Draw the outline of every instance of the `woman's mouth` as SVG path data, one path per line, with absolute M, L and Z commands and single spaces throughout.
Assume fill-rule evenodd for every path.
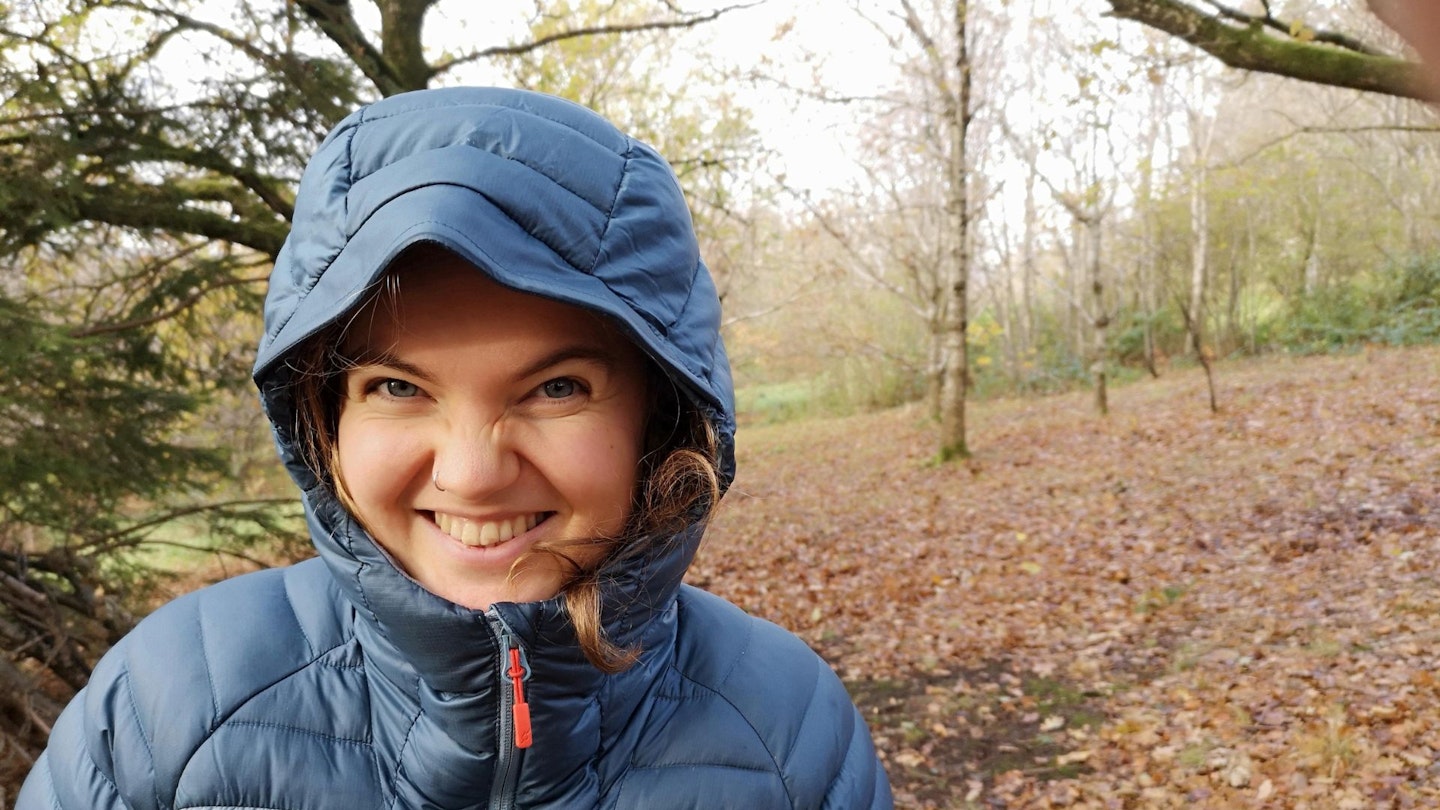
M 496 521 L 477 521 L 440 512 L 434 512 L 434 521 L 441 531 L 469 547 L 481 547 L 486 548 L 506 542 L 532 529 L 552 513 L 537 513 Z

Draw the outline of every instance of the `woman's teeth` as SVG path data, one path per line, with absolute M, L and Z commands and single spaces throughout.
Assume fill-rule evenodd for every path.
M 468 547 L 488 547 L 505 542 L 533 528 L 543 519 L 542 515 L 534 514 L 501 521 L 475 521 L 443 513 L 435 512 L 435 522 L 442 531 Z

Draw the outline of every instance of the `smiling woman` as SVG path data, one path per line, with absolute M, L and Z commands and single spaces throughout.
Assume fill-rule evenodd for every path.
M 867 729 L 832 670 L 793 635 L 683 583 L 711 511 L 734 476 L 734 404 L 716 294 L 674 175 L 658 154 L 577 105 L 528 92 L 457 87 L 393 97 L 352 114 L 327 138 L 303 175 L 290 235 L 272 276 L 255 376 L 283 461 L 302 492 L 318 559 L 230 580 L 167 604 L 114 646 L 59 723 L 19 798 L 19 810 L 66 808 L 655 808 L 885 808 L 892 800 Z
M 496 603 L 548 600 L 569 586 L 580 589 L 603 558 L 666 528 L 633 508 L 644 454 L 672 455 L 694 432 L 677 433 L 681 404 L 632 342 L 595 312 L 501 287 L 464 259 L 432 245 L 421 245 L 403 254 L 355 317 L 312 339 L 298 351 L 312 370 L 297 383 L 297 399 L 312 403 L 315 429 L 304 452 L 312 470 L 332 483 L 345 506 L 406 572 L 429 591 L 468 608 L 483 610 Z M 712 439 L 671 461 L 689 474 L 671 475 L 659 499 L 668 502 L 667 515 L 705 508 L 718 498 Z M 628 659 L 597 635 L 580 638 L 588 657 L 603 669 Z M 570 602 L 571 613 L 592 612 L 599 602 L 589 597 Z M 571 616 L 579 627 L 598 629 L 598 616 Z M 648 424 L 665 444 L 645 447 Z M 650 387 L 663 388 L 669 396 L 652 397 Z M 705 423 L 690 412 L 685 420 L 702 427 Z
M 401 259 L 394 299 L 362 315 L 343 343 L 345 355 L 376 358 L 345 371 L 336 446 L 340 487 L 356 517 L 410 575 L 432 592 L 463 606 L 483 610 L 495 601 L 526 602 L 553 598 L 574 572 L 555 564 L 568 558 L 530 554 L 531 549 L 575 549 L 567 560 L 590 569 L 607 544 L 618 539 L 630 514 L 646 415 L 646 375 L 640 351 L 597 317 L 569 305 L 501 288 L 456 256 Z

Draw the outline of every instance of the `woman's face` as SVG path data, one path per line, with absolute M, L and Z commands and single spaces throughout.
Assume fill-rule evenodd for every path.
M 645 364 L 639 350 L 597 316 L 582 309 L 503 288 L 457 257 L 414 258 L 399 271 L 400 292 L 362 311 L 352 324 L 343 352 L 359 364 L 345 375 L 337 442 L 339 472 L 357 518 L 410 576 L 433 593 L 466 607 L 483 610 L 496 601 L 537 601 L 557 594 L 568 568 L 548 554 L 535 554 L 512 572 L 512 565 L 539 542 L 562 547 L 566 541 L 616 537 L 629 516 L 642 448 L 647 398 Z M 603 553 L 603 543 L 564 547 L 565 553 L 587 567 Z

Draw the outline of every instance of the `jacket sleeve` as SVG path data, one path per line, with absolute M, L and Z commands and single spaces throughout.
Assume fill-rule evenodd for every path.
M 94 669 L 86 686 L 72 699 L 55 724 L 46 749 L 29 776 L 17 800 L 17 810 L 78 810 L 124 808 L 128 810 L 162 810 L 173 806 L 179 770 L 210 729 L 215 709 L 206 637 L 216 638 L 212 617 L 221 614 L 226 600 L 195 591 L 158 609 L 106 652 Z M 249 615 L 237 606 L 234 612 Z
M 682 590 L 681 607 L 690 626 L 680 652 L 688 677 L 714 691 L 743 718 L 745 726 L 754 731 L 782 785 L 783 798 L 762 806 L 801 810 L 889 810 L 894 806 L 889 782 L 876 753 L 868 727 L 843 684 L 829 665 L 793 634 L 769 622 L 749 616 L 715 596 L 688 587 Z M 733 761 L 739 755 L 734 741 L 727 742 L 723 755 Z
M 794 658 L 802 661 L 807 652 L 818 669 L 811 695 L 796 737 L 782 761 L 787 783 L 794 787 L 795 808 L 822 808 L 826 810 L 892 810 L 893 802 L 890 785 L 877 756 L 868 727 L 840 680 L 825 662 L 807 648 L 803 653 L 796 651 Z M 826 780 L 818 802 L 811 791 L 801 786 Z M 796 694 L 796 705 L 802 705 L 803 697 Z
M 120 796 L 112 780 L 91 763 L 67 763 L 74 766 L 79 764 L 78 773 L 72 774 L 76 781 L 65 786 L 70 800 L 62 799 L 56 788 L 57 776 L 53 769 L 63 766 L 55 760 L 63 760 L 51 747 L 37 760 L 21 789 L 15 806 L 15 810 L 46 810 L 78 808 L 96 808 L 100 810 L 117 810 L 129 807 Z
M 180 597 L 152 613 L 101 658 L 88 683 L 68 705 L 53 728 L 45 753 L 38 759 L 19 796 L 17 810 L 87 810 L 91 809 L 164 810 L 174 805 L 184 769 L 195 752 L 234 708 L 313 657 L 288 591 L 316 603 L 310 637 L 321 638 L 318 626 L 333 627 L 334 593 L 316 584 L 331 582 L 323 566 L 305 564 L 242 576 Z
M 133 736 L 134 710 L 124 698 L 126 677 L 120 665 L 120 654 L 102 660 L 86 687 L 68 705 L 53 728 L 48 745 L 28 776 L 18 796 L 15 810 L 109 810 L 122 808 L 136 810 L 137 806 L 125 799 L 117 782 L 117 751 L 123 759 L 123 774 L 141 774 L 126 789 L 154 797 L 153 780 L 144 775 L 154 774 L 148 748 Z
M 829 787 L 822 806 L 827 810 L 845 810 L 867 808 L 871 810 L 891 810 L 893 806 L 892 794 L 887 775 L 879 763 L 869 731 L 858 710 L 853 710 L 852 733 L 841 767 Z

